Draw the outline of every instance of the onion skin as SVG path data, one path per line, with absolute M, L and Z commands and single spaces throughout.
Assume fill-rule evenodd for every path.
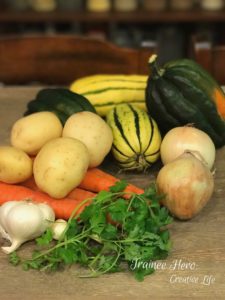
M 209 169 L 212 169 L 213 165 L 214 165 L 216 152 L 215 146 L 211 138 L 204 132 L 194 127 L 188 126 L 181 127 L 176 127 L 167 132 L 162 141 L 160 149 L 161 157 L 162 162 L 164 165 L 172 161 L 181 155 L 186 151 L 198 152 L 202 157 L 208 165 Z
M 192 218 L 198 214 L 211 198 L 214 188 L 214 181 L 213 176 L 208 167 L 190 153 L 184 153 L 178 158 L 162 167 L 159 172 L 156 179 L 157 192 L 166 196 L 162 200 L 162 204 L 166 206 L 172 215 L 181 220 L 187 220 Z

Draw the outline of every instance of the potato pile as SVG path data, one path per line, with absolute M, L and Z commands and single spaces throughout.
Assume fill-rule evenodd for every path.
M 113 137 L 111 129 L 101 117 L 94 113 L 85 111 L 76 113 L 69 118 L 63 127 L 57 116 L 51 112 L 44 111 L 35 113 L 21 118 L 13 124 L 10 135 L 11 146 L 0 146 L 0 181 L 13 184 L 20 183 L 28 179 L 33 175 L 36 183 L 40 190 L 57 199 L 65 197 L 71 190 L 80 184 L 88 168 L 96 167 L 100 165 L 112 147 Z

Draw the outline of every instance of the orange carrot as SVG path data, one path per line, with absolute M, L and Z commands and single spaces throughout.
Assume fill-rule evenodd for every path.
M 19 184 L 25 187 L 29 188 L 35 191 L 40 191 L 40 190 L 36 184 L 36 183 L 33 176 L 31 177 L 25 181 Z
M 69 198 L 55 199 L 42 192 L 38 191 L 34 191 L 31 189 L 20 185 L 16 185 L 8 184 L 0 182 L 0 205 L 8 201 L 12 201 L 13 200 L 17 201 L 28 200 L 28 199 L 36 203 L 45 203 L 52 207 L 54 211 L 57 218 L 61 218 L 67 220 L 71 215 L 75 208 L 77 208 L 79 204 L 81 204 L 82 200 L 78 200 Z M 79 214 L 84 208 L 86 206 L 90 204 L 91 200 L 81 206 L 78 210 L 76 214 Z
M 108 191 L 110 187 L 114 185 L 116 182 L 120 180 L 120 179 L 106 172 L 101 170 L 98 168 L 91 168 L 93 169 L 88 169 L 83 180 L 82 181 L 79 185 L 79 187 L 77 187 L 68 194 L 67 197 L 72 198 L 78 200 L 82 200 L 86 198 L 91 198 L 95 197 L 97 193 L 103 190 L 107 190 Z M 36 184 L 33 175 L 32 177 L 25 181 L 21 183 L 21 185 L 32 189 L 36 191 L 40 191 Z M 126 187 L 125 192 L 132 192 L 137 194 L 141 194 L 145 191 L 144 190 L 134 185 L 130 184 Z
M 96 195 L 96 193 L 91 192 L 84 189 L 83 189 L 76 187 L 65 197 L 73 199 L 80 201 L 78 200 L 83 200 L 89 198 L 94 198 Z M 23 186 L 29 188 L 35 191 L 41 191 L 36 184 L 36 183 L 33 176 L 31 177 L 25 181 L 20 184 Z
M 110 187 L 114 185 L 116 182 L 120 180 L 114 176 L 97 168 L 91 168 L 93 169 L 88 169 L 84 178 L 80 184 L 79 187 L 86 190 L 97 193 L 103 190 L 104 190 L 108 191 Z M 137 194 L 141 194 L 144 193 L 144 190 L 134 185 L 130 184 L 126 187 L 125 192 L 132 192 Z
M 85 207 L 91 203 L 91 199 L 99 192 L 103 190 L 107 190 L 116 183 L 119 179 L 110 174 L 103 171 L 97 168 L 93 168 L 88 170 L 84 178 L 79 187 L 70 192 L 66 198 L 59 199 L 55 199 L 51 197 L 45 193 L 40 191 L 36 185 L 36 184 L 32 176 L 29 180 L 28 180 L 20 185 L 16 185 L 8 184 L 0 182 L 0 205 L 6 202 L 11 200 L 20 201 L 24 200 L 29 199 L 37 203 L 46 203 L 53 208 L 56 218 L 62 218 L 66 220 L 69 219 L 73 211 L 81 204 L 83 200 L 88 199 L 90 200 L 80 206 L 76 213 L 79 214 Z M 130 184 L 126 187 L 125 192 L 131 192 L 139 194 L 143 194 L 144 190 L 135 186 L 135 185 Z M 129 196 L 125 197 L 129 199 Z
M 83 200 L 89 198 L 94 198 L 97 194 L 80 188 L 77 187 L 73 189 L 67 196 L 69 198 L 79 200 L 77 201 Z

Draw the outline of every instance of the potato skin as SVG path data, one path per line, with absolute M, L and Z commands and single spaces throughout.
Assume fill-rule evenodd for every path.
M 11 184 L 14 184 L 22 182 L 26 180 L 32 176 L 32 171 L 33 163 L 31 158 L 23 151 L 17 148 L 10 146 L 0 146 L 0 181 Z
M 59 199 L 64 197 L 74 188 L 79 185 L 83 178 L 87 170 L 89 163 L 89 155 L 88 151 L 86 147 L 83 143 L 78 140 L 71 138 L 67 138 L 61 137 L 52 140 L 46 143 L 41 149 L 37 155 L 34 160 L 33 168 L 34 178 L 37 185 L 40 189 L 48 194 L 52 197 Z
M 112 131 L 108 124 L 98 115 L 94 113 L 86 111 L 76 113 L 70 116 L 67 120 L 65 124 L 63 129 L 62 136 L 67 137 L 72 137 L 77 139 L 83 142 L 87 146 L 90 156 L 90 161 L 89 168 L 98 167 L 102 162 L 111 149 L 113 140 L 113 136 Z
M 21 118 L 16 121 L 12 126 L 10 140 L 11 138 L 11 144 L 16 147 L 24 151 L 30 155 L 36 155 L 43 145 L 50 140 L 54 138 L 60 137 L 62 133 L 62 125 L 58 117 L 54 113 L 46 111 L 38 112 Z

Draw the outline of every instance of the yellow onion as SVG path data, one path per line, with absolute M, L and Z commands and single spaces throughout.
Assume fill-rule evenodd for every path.
M 175 217 L 184 220 L 190 219 L 199 213 L 201 210 L 207 203 L 211 197 L 214 189 L 214 181 L 213 176 L 208 167 L 197 158 L 191 152 L 186 152 L 176 159 L 162 167 L 157 175 L 156 182 L 158 193 L 165 195 L 162 202 Z
M 167 132 L 162 141 L 160 149 L 161 159 L 164 165 L 172 161 L 182 154 L 186 151 L 191 151 L 197 153 L 203 159 L 210 169 L 212 168 L 215 160 L 216 151 L 215 146 L 211 138 L 204 132 L 194 127 L 188 126 L 181 127 L 176 127 Z

